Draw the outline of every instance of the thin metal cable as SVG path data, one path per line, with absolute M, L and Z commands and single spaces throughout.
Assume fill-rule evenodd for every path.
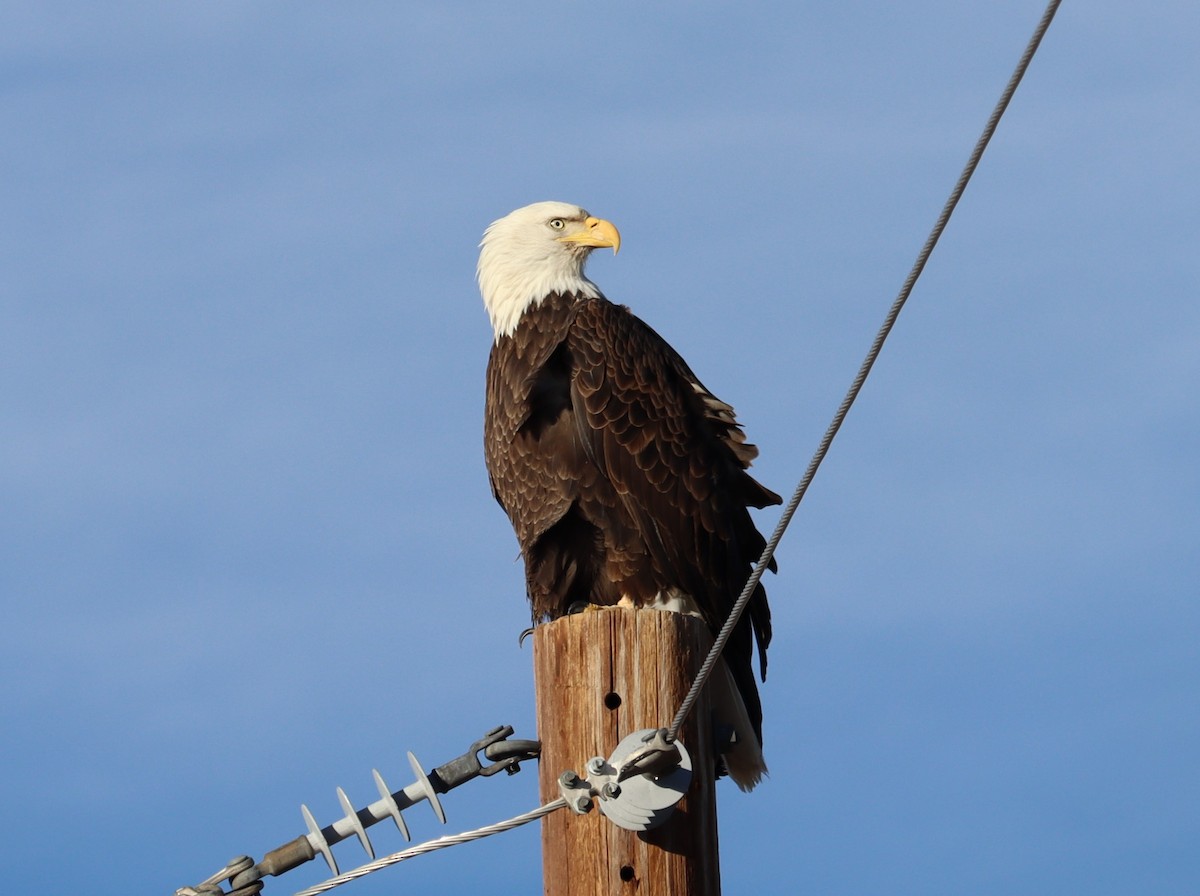
M 293 896 L 317 896 L 343 884 L 410 858 L 507 831 L 541 818 L 567 806 L 566 799 L 559 798 L 536 809 L 507 820 L 473 830 L 432 840 L 376 860 L 297 893 Z
M 760 581 L 775 552 L 777 546 L 874 364 L 883 345 L 948 222 L 1059 7 L 1061 0 L 1050 0 L 1000 99 L 996 105 L 961 174 L 892 306 L 854 380 L 821 441 L 802 479 L 787 505 L 758 562 L 717 637 L 669 728 L 667 740 L 672 742 L 676 738 L 733 630 Z

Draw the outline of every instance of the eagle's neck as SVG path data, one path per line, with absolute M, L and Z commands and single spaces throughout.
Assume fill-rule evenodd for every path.
M 537 306 L 552 294 L 582 298 L 595 298 L 603 295 L 598 287 L 583 275 L 583 257 L 557 250 L 550 257 L 528 258 L 522 253 L 505 251 L 505 247 L 491 244 L 485 239 L 479 261 L 477 276 L 482 297 L 493 327 L 496 341 L 513 333 L 526 310 Z

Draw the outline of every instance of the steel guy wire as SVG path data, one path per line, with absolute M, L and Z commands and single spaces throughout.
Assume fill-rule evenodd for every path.
M 566 800 L 561 797 L 551 802 L 510 819 L 466 832 L 437 838 L 371 862 L 294 894 L 294 896 L 318 896 L 341 885 L 402 861 L 451 846 L 469 842 L 510 830 L 541 818 L 567 806 Z
M 874 340 L 852 384 L 832 420 L 799 484 L 784 510 L 752 573 L 715 640 L 692 685 L 671 724 L 666 739 L 671 742 L 676 738 L 743 611 L 751 598 L 773 556 L 777 546 L 874 364 L 883 345 L 948 222 L 1060 5 L 1062 0 L 1050 0 L 1037 26 L 941 212 Z

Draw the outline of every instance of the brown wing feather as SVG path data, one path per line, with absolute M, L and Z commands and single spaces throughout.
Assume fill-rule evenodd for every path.
M 609 605 L 626 596 L 639 605 L 677 588 L 691 597 L 714 632 L 723 624 L 765 543 L 746 510 L 781 502 L 745 472 L 757 450 L 746 441 L 730 407 L 711 394 L 672 347 L 626 309 L 602 300 L 553 295 L 525 314 L 515 332 L 496 341 L 489 359 L 485 422 L 485 457 L 494 494 L 513 524 L 525 563 L 527 585 L 534 621 L 561 616 L 577 600 Z M 761 584 L 726 648 L 725 657 L 761 742 L 761 711 L 751 664 L 756 639 L 763 676 L 771 633 L 769 606 Z
M 516 336 L 496 341 L 488 361 L 484 434 L 485 458 L 493 493 L 510 517 L 522 549 L 563 515 L 572 498 L 562 475 L 562 464 L 551 460 L 535 438 L 518 437 L 543 423 L 531 417 L 533 408 L 530 400 L 544 367 L 565 337 L 570 321 L 569 314 L 534 315 Z
M 637 564 L 638 540 L 623 516 L 612 511 L 619 503 L 611 486 L 587 455 L 576 433 L 569 391 L 574 365 L 565 341 L 576 310 L 575 297 L 551 295 L 525 317 L 512 335 L 496 340 L 488 363 L 484 436 L 485 458 L 493 493 L 512 523 L 524 559 L 527 589 L 534 621 L 558 618 L 575 602 L 616 603 L 620 596 L 617 582 L 603 573 L 612 567 L 628 578 Z M 606 549 L 606 543 L 635 546 L 626 551 Z
M 639 528 L 657 568 L 658 587 L 678 587 L 692 596 L 714 631 L 722 625 L 765 544 L 746 508 L 780 503 L 780 498 L 756 482 L 745 470 L 756 451 L 746 443 L 730 406 L 717 400 L 698 380 L 684 361 L 660 336 L 626 309 L 600 298 L 580 303 L 567 338 L 575 370 L 572 395 L 576 427 L 588 453 L 611 484 Z M 765 674 L 765 650 L 771 636 L 769 606 L 760 586 L 729 645 L 734 657 L 740 656 L 747 672 L 752 651 L 751 630 L 758 636 L 760 660 Z

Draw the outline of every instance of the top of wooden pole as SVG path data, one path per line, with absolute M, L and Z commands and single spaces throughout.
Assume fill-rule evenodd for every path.
M 635 730 L 667 727 L 684 697 L 712 641 L 706 625 L 699 619 L 665 611 L 616 608 L 594 608 L 538 627 L 533 636 L 538 729 L 542 747 L 539 769 L 542 801 L 558 798 L 558 777 L 567 770 L 586 775 L 586 764 L 593 756 L 609 757 L 619 742 Z M 679 738 L 692 756 L 693 776 L 690 788 L 671 818 L 654 830 L 639 833 L 623 830 L 595 810 L 582 816 L 560 811 L 543 820 L 543 855 L 545 896 L 608 896 L 638 892 L 664 896 L 720 896 L 714 778 L 715 760 L 708 702 L 703 694 Z

